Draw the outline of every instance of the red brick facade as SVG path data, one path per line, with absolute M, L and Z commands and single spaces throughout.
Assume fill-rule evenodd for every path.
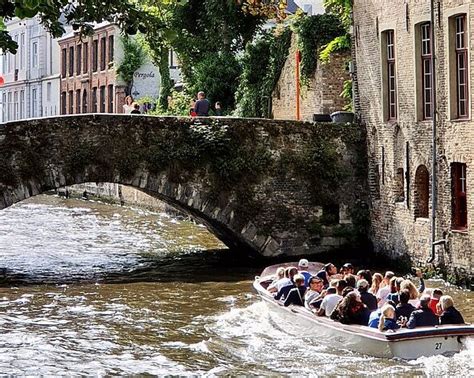
M 125 95 L 125 86 L 117 80 L 116 69 L 116 49 L 118 42 L 119 30 L 115 25 L 108 24 L 94 29 L 93 35 L 81 39 L 78 33 L 60 40 L 61 66 L 60 108 L 62 114 L 97 113 L 123 113 L 123 107 Z
M 373 240 L 377 251 L 396 256 L 408 254 L 414 262 L 424 264 L 430 256 L 431 246 L 430 224 L 432 192 L 432 104 L 433 100 L 430 80 L 432 52 L 429 45 L 430 2 L 415 0 L 359 0 L 354 2 L 354 42 L 358 82 L 356 104 L 368 132 L 369 182 L 371 191 Z M 442 0 L 436 2 L 434 30 L 435 34 L 438 149 L 437 164 L 438 189 L 436 239 L 447 241 L 436 247 L 436 262 L 461 275 L 472 275 L 474 271 L 474 229 L 472 225 L 474 210 L 474 137 L 472 115 L 474 109 L 470 100 L 474 89 L 474 56 L 468 48 L 474 39 L 474 3 L 468 0 Z

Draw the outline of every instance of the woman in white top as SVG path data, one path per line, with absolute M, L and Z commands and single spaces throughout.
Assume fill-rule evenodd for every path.
M 132 96 L 128 95 L 125 99 L 125 104 L 123 105 L 124 113 L 126 114 L 130 114 L 134 108 L 134 100 Z

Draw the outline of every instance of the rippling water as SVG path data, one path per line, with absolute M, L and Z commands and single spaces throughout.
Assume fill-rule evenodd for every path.
M 335 349 L 317 340 L 289 337 L 250 289 L 253 276 L 261 270 L 250 261 L 228 251 L 202 227 L 161 214 L 103 204 L 40 196 L 0 212 L 0 267 L 8 267 L 8 281 L 0 289 L 0 371 L 4 374 L 88 374 L 99 375 L 122 374 L 195 374 L 206 375 L 243 374 L 266 375 L 381 374 L 469 376 L 474 369 L 474 345 L 468 345 L 465 351 L 452 357 L 437 356 L 409 362 L 374 358 Z M 472 321 L 473 293 L 452 288 L 439 281 L 431 283 L 453 294 L 462 307 L 467 319 Z

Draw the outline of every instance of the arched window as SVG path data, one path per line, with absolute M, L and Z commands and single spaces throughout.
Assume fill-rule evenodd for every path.
M 87 113 L 88 111 L 88 105 L 87 90 L 84 89 L 82 97 L 82 113 Z
M 429 218 L 429 174 L 428 169 L 423 165 L 419 165 L 416 171 L 415 178 L 415 188 L 414 199 L 415 205 L 414 210 L 415 218 Z

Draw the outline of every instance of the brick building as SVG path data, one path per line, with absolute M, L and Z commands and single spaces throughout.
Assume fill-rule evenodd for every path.
M 340 95 L 343 90 L 343 85 L 344 81 L 349 79 L 349 74 L 346 68 L 347 63 L 350 59 L 350 52 L 345 53 L 338 53 L 333 55 L 330 62 L 326 63 L 319 62 L 313 75 L 308 82 L 308 85 L 301 90 L 300 97 L 300 116 L 302 120 L 313 121 L 313 114 L 329 114 L 344 108 L 345 101 Z M 274 119 L 296 119 L 296 81 L 295 74 L 296 58 L 295 58 L 297 46 L 296 36 L 293 34 L 290 48 L 288 56 L 272 95 L 272 111 Z
M 116 73 L 117 63 L 123 56 L 118 56 L 122 51 L 116 48 L 120 34 L 119 28 L 115 25 L 108 23 L 103 23 L 95 26 L 93 34 L 89 36 L 81 38 L 77 32 L 70 33 L 59 40 L 60 50 L 61 83 L 60 88 L 60 106 L 61 114 L 93 113 L 97 112 L 122 113 L 125 96 L 125 83 L 118 78 Z
M 474 231 L 471 220 L 474 213 L 474 196 L 470 195 L 470 188 L 474 188 L 474 136 L 472 114 L 473 108 L 471 99 L 474 87 L 474 55 L 469 52 L 474 35 L 474 3 L 468 0 L 442 0 L 436 2 L 434 26 L 430 22 L 430 1 L 408 0 L 360 0 L 353 2 L 354 42 L 358 83 L 356 105 L 362 121 L 368 127 L 369 181 L 371 192 L 373 241 L 377 251 L 393 255 L 409 254 L 415 262 L 425 263 L 430 256 L 431 246 L 430 222 L 432 191 L 432 127 L 433 107 L 431 27 L 435 32 L 436 89 L 437 103 L 437 184 L 436 239 L 447 241 L 436 247 L 435 262 L 464 275 L 474 274 Z

